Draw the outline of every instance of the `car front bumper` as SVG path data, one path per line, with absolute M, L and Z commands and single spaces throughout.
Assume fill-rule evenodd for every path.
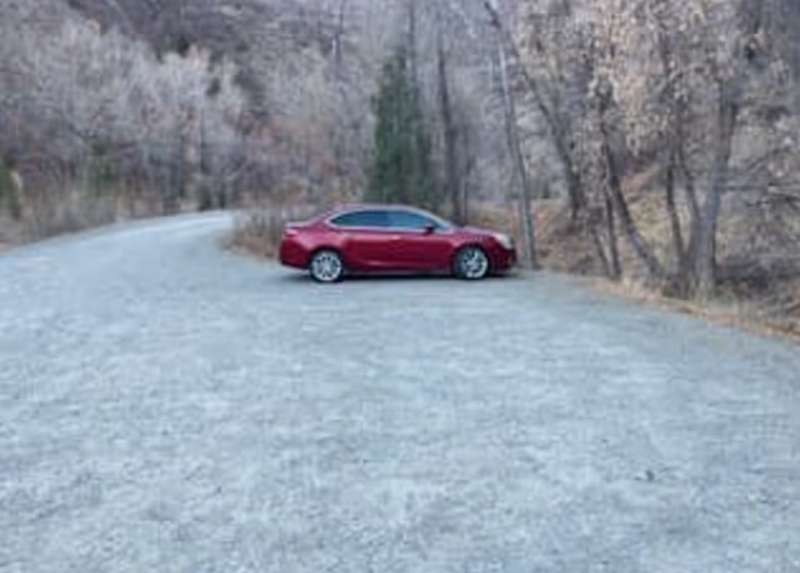
M 518 263 L 518 259 L 516 249 L 507 249 L 499 246 L 491 252 L 492 266 L 494 272 L 504 272 L 512 270 Z

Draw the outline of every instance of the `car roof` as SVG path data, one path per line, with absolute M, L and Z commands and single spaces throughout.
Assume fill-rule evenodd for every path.
M 411 206 L 394 204 L 360 203 L 356 204 L 346 204 L 338 206 L 328 212 L 328 216 L 334 216 L 352 212 L 378 210 L 385 211 L 406 211 L 429 215 L 429 213 L 423 209 Z

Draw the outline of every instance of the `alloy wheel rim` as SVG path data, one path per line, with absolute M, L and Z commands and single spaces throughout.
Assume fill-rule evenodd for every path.
M 332 253 L 319 253 L 314 259 L 312 263 L 312 272 L 317 279 L 323 282 L 334 282 L 342 275 L 342 263 L 338 256 Z
M 464 253 L 461 260 L 462 270 L 465 277 L 469 279 L 475 279 L 482 278 L 488 273 L 488 260 L 485 254 L 480 249 L 470 249 Z

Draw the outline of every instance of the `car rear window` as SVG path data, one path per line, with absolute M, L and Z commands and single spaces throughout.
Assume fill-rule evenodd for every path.
M 361 228 L 365 227 L 372 228 L 385 228 L 389 227 L 389 219 L 386 212 L 380 211 L 360 211 L 339 215 L 331 220 L 332 224 L 336 226 L 342 227 Z

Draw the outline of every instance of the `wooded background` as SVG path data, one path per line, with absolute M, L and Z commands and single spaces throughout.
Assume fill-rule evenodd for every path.
M 302 204 L 318 206 L 367 198 L 427 205 L 462 223 L 511 224 L 530 264 L 621 279 L 632 276 L 676 296 L 708 298 L 724 285 L 766 293 L 779 312 L 797 312 L 800 222 L 800 3 L 789 0 L 3 0 L 0 15 L 0 242 L 35 238 L 127 217 L 234 206 Z

